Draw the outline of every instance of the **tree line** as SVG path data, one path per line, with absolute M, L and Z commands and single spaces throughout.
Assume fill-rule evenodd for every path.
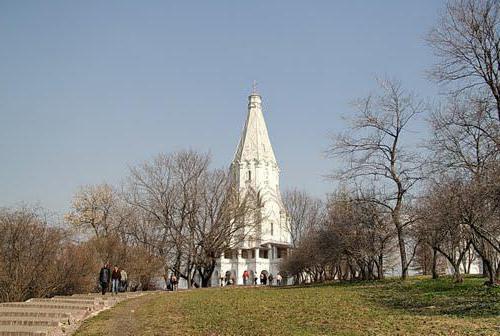
M 383 265 L 386 260 L 394 263 L 390 256 L 397 255 L 401 279 L 405 279 L 412 268 L 435 277 L 446 268 L 450 267 L 456 281 L 462 281 L 462 272 L 469 272 L 474 261 L 479 264 L 490 285 L 498 284 L 500 277 L 500 73 L 499 0 L 457 0 L 448 2 L 438 22 L 428 35 L 427 42 L 435 53 L 438 62 L 429 72 L 430 79 L 438 82 L 445 91 L 445 102 L 433 107 L 421 100 L 398 81 L 391 79 L 379 79 L 376 92 L 354 102 L 355 113 L 349 118 L 346 132 L 333 137 L 327 155 L 344 163 L 331 177 L 341 182 L 341 189 L 330 196 L 322 207 L 320 220 L 308 220 L 292 218 L 292 226 L 301 227 L 301 238 L 294 254 L 286 263 L 286 268 L 300 280 L 305 277 L 313 281 L 329 279 L 369 279 L 382 278 L 393 265 Z M 415 143 L 415 135 L 422 131 L 419 127 L 420 115 L 426 115 L 429 134 L 424 143 Z M 316 214 L 317 208 L 311 197 L 302 197 L 312 203 L 309 210 Z M 287 202 L 290 213 L 299 205 L 292 199 Z

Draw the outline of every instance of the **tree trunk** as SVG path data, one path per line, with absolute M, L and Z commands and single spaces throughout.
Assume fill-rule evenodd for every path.
M 383 261 L 383 254 L 380 254 L 378 257 L 378 279 L 382 279 L 384 278 Z
M 482 273 L 483 277 L 488 277 L 487 262 L 481 255 L 482 263 Z
M 368 274 L 369 280 L 373 280 L 375 279 L 374 270 L 374 263 L 373 261 L 369 261 L 368 264 Z
M 407 279 L 408 271 L 407 259 L 406 252 L 406 248 L 404 239 L 403 235 L 403 231 L 398 219 L 396 224 L 397 228 L 398 241 L 400 253 L 401 263 L 401 277 L 402 281 Z
M 337 274 L 338 280 L 342 280 L 343 278 L 343 274 L 341 265 L 340 264 L 337 268 Z
M 202 277 L 201 280 L 202 284 L 201 282 L 201 287 L 205 288 L 209 287 L 210 283 L 210 278 L 208 278 Z
M 500 96 L 497 94 L 493 95 L 495 96 L 497 109 L 497 114 L 498 120 L 500 123 Z
M 439 277 L 439 275 L 437 271 L 437 258 L 438 252 L 437 250 L 433 248 L 432 263 L 432 279 L 438 279 Z
M 471 248 L 468 253 L 468 258 L 467 269 L 467 273 L 465 274 L 470 274 L 470 270 L 472 265 L 473 259 L 473 253 L 474 253 Z
M 486 272 L 487 272 L 488 279 L 489 280 L 485 283 L 490 286 L 495 286 L 497 283 L 497 279 L 498 281 L 497 275 L 494 269 L 494 267 L 490 260 L 486 259 L 483 259 Z
M 455 283 L 459 283 L 463 282 L 463 277 L 461 276 L 460 269 L 460 262 L 458 262 L 452 265 L 454 269 L 453 279 Z
M 206 268 L 202 268 L 202 267 L 197 268 L 197 271 L 201 279 L 201 287 L 205 288 L 210 286 L 211 282 L 210 281 L 213 275 L 213 273 L 215 269 L 216 264 L 216 260 L 215 259 L 211 259 L 209 264 Z

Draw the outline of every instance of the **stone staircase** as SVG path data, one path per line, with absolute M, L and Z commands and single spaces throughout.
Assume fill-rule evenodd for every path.
M 143 292 L 126 292 L 114 296 L 108 293 L 103 297 L 100 293 L 84 294 L 77 294 L 70 296 L 57 296 L 49 299 L 37 298 L 31 299 L 25 302 L 12 302 L 0 304 L 0 336 L 56 336 L 69 335 L 75 331 L 81 321 L 102 311 L 111 307 L 117 303 L 123 300 L 143 295 Z

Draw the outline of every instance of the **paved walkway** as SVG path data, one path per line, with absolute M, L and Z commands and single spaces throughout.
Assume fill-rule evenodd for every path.
M 84 294 L 77 294 L 70 296 L 58 296 L 48 299 L 37 298 L 31 299 L 25 302 L 12 302 L 0 304 L 0 336 L 53 336 L 70 335 L 77 328 L 81 321 L 102 311 L 111 307 L 117 303 L 126 299 L 132 298 L 145 294 L 141 292 L 126 292 L 114 296 L 108 293 L 103 297 L 100 293 Z

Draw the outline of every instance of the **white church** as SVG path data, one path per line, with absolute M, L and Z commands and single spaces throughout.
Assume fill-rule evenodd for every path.
M 260 215 L 262 219 L 255 234 L 247 239 L 234 249 L 223 253 L 217 264 L 212 279 L 212 286 L 220 285 L 220 278 L 230 274 L 237 284 L 243 284 L 243 273 L 247 271 L 251 280 L 258 276 L 262 273 L 271 274 L 275 277 L 279 273 L 280 262 L 290 252 L 291 242 L 291 237 L 287 227 L 288 217 L 283 204 L 280 191 L 280 171 L 269 137 L 263 114 L 261 97 L 254 89 L 248 100 L 248 110 L 246 122 L 231 167 L 231 172 L 236 181 L 242 196 L 249 192 L 258 193 L 261 199 L 262 206 Z

